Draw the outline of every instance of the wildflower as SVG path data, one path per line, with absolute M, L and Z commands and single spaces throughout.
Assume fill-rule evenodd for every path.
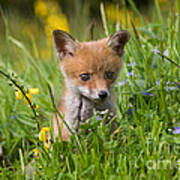
M 135 62 L 133 60 L 131 64 L 132 67 L 135 66 Z
M 141 92 L 143 93 L 142 94 L 145 96 L 149 95 L 149 96 L 153 96 L 152 92 L 150 95 L 146 90 L 145 90 Z
M 159 86 L 160 80 L 157 80 L 156 83 L 157 86 Z
M 173 130 L 173 134 L 180 134 L 180 127 L 176 127 L 174 131 Z
M 29 91 L 28 93 L 27 91 L 26 96 L 29 100 L 32 104 L 32 95 Z M 25 104 L 29 104 L 28 100 L 25 98 L 24 97 L 24 102 Z
M 168 49 L 164 51 L 163 55 L 168 56 L 169 52 L 169 49 Z M 157 48 L 155 49 L 151 50 L 157 54 L 161 53 Z
M 35 95 L 39 93 L 39 89 L 37 88 L 33 88 L 29 89 L 29 91 L 30 93 Z
M 50 128 L 49 127 L 46 127 L 42 128 L 39 134 L 39 140 L 43 142 L 47 142 L 47 134 L 50 130 Z
M 39 105 L 35 104 L 34 107 L 35 110 L 39 108 Z
M 122 86 L 126 84 L 126 82 L 128 82 L 127 78 L 126 80 L 118 82 L 118 86 Z
M 36 95 L 37 94 L 39 93 L 39 89 L 37 88 L 32 88 L 28 90 L 26 94 L 27 97 L 32 104 L 32 94 Z M 29 104 L 28 100 L 24 97 L 24 102 L 25 104 Z M 38 104 L 37 106 L 36 104 L 35 109 L 39 108 Z
M 132 72 L 128 72 L 129 77 L 130 76 L 133 76 L 134 75 L 134 71 L 130 71 Z
M 157 54 L 161 52 L 156 48 L 156 49 L 151 50 Z
M 49 149 L 49 145 L 50 144 L 46 143 L 44 145 L 46 151 L 50 150 Z
M 96 119 L 97 121 L 101 121 L 102 119 L 102 117 L 98 115 L 97 114 Z
M 141 24 L 141 22 L 139 18 L 134 16 L 134 14 L 134 12 L 130 9 L 129 8 L 126 12 L 126 16 L 121 8 L 119 11 L 113 3 L 106 3 L 105 6 L 105 10 L 107 17 L 108 20 L 113 23 L 119 22 L 122 26 L 125 26 L 126 24 L 127 23 L 130 28 L 131 22 L 132 17 L 134 17 L 133 20 L 134 24 L 139 27 Z M 148 20 L 144 17 L 142 17 L 145 19 L 146 22 Z
M 137 111 L 135 110 L 137 109 L 129 109 L 130 116 L 131 115 L 133 115 L 133 112 Z
M 166 50 L 165 50 L 163 54 L 166 56 L 168 56 L 169 52 L 169 49 L 168 49 Z
M 14 93 L 16 94 L 16 98 L 19 100 L 22 99 L 22 93 L 20 89 L 19 89 Z
M 41 1 L 43 0 L 38 0 L 35 4 L 35 12 L 36 16 L 41 17 L 47 16 L 48 12 L 47 6 L 46 6 L 45 2 Z
M 34 156 L 37 157 L 39 156 L 39 153 L 37 148 L 36 148 L 32 151 L 34 152 Z
M 134 67 L 135 66 L 135 62 L 133 60 L 132 63 L 126 64 L 130 67 Z
M 148 95 L 148 94 L 145 90 L 141 93 L 144 95 Z
M 14 116 L 12 115 L 10 116 L 11 120 L 14 120 Z

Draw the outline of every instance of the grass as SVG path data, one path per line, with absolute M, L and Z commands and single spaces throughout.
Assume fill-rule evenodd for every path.
M 0 74 L 0 134 L 1 160 L 0 175 L 1 179 L 25 179 L 26 168 L 33 156 L 33 148 L 39 149 L 39 158 L 36 158 L 33 164 L 36 170 L 30 179 L 175 179 L 179 179 L 180 175 L 180 136 L 173 134 L 173 129 L 180 125 L 180 108 L 179 104 L 180 98 L 180 73 L 178 65 L 180 64 L 180 34 L 179 30 L 180 18 L 171 12 L 166 20 L 162 20 L 160 9 L 156 0 L 156 11 L 152 22 L 148 24 L 144 24 L 140 27 L 129 28 L 131 35 L 131 39 L 126 48 L 124 58 L 124 68 L 121 73 L 115 88 L 117 111 L 117 118 L 112 119 L 118 126 L 116 133 L 111 134 L 109 125 L 104 125 L 102 121 L 96 121 L 96 116 L 92 117 L 90 123 L 86 123 L 81 127 L 79 136 L 73 135 L 69 142 L 62 142 L 60 139 L 52 143 L 51 147 L 48 153 L 45 149 L 43 143 L 38 140 L 38 131 L 36 127 L 37 119 L 41 127 L 45 127 L 50 126 L 52 132 L 52 117 L 55 111 L 47 84 L 50 84 L 55 95 L 56 104 L 58 102 L 58 98 L 61 93 L 63 79 L 58 67 L 58 63 L 54 55 L 49 62 L 41 60 L 32 55 L 30 49 L 26 49 L 22 42 L 16 40 L 6 27 L 6 40 L 4 44 L 7 53 L 0 51 L 0 70 L 6 73 L 25 89 L 35 87 L 40 89 L 39 95 L 33 95 L 33 103 L 37 104 L 41 107 L 37 110 L 39 118 L 35 118 L 31 108 L 24 104 L 24 100 L 17 100 L 15 96 L 15 88 L 8 79 Z M 168 61 L 166 57 L 161 55 L 168 49 L 168 58 L 176 64 Z M 110 34 L 114 31 L 114 27 L 106 24 L 107 28 L 111 29 Z M 180 14 L 180 3 L 177 1 L 178 14 Z M 87 135 L 85 135 L 86 128 L 92 131 Z M 157 48 L 161 53 L 156 54 Z M 132 1 L 129 2 L 135 8 Z M 13 54 L 10 52 L 13 48 Z

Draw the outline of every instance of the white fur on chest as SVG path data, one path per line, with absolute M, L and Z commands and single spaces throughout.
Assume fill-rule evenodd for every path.
M 82 96 L 77 93 L 69 93 L 69 94 L 65 99 L 65 104 L 66 108 L 65 115 L 65 120 L 71 128 L 75 128 L 76 131 L 78 129 L 78 125 L 80 122 L 84 122 L 93 116 L 94 111 L 103 111 L 107 109 L 111 112 L 115 113 L 114 112 L 114 107 L 111 96 L 110 98 L 109 96 L 105 101 L 97 103 L 94 102 Z

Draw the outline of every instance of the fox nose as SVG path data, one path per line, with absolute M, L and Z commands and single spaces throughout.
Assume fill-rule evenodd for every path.
M 109 94 L 105 91 L 103 90 L 99 92 L 98 95 L 101 99 L 105 99 L 108 95 Z

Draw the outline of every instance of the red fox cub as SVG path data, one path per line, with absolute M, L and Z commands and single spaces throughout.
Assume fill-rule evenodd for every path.
M 64 77 L 65 86 L 64 93 L 61 100 L 58 108 L 60 113 L 64 114 L 65 120 L 69 127 L 73 130 L 73 129 L 78 130 L 79 123 L 83 122 L 92 117 L 94 110 L 101 111 L 108 109 L 111 113 L 115 114 L 115 110 L 113 96 L 113 86 L 118 76 L 123 64 L 122 58 L 125 44 L 128 42 L 130 36 L 128 32 L 124 30 L 117 32 L 108 38 L 100 40 L 88 42 L 78 42 L 68 34 L 60 30 L 55 30 L 53 33 L 53 37 L 55 49 L 60 63 L 60 68 L 62 73 Z M 56 119 L 55 116 L 53 120 L 54 132 L 54 136 L 57 137 L 61 127 L 61 135 L 63 140 L 68 140 L 71 135 L 67 128 L 60 118 Z

